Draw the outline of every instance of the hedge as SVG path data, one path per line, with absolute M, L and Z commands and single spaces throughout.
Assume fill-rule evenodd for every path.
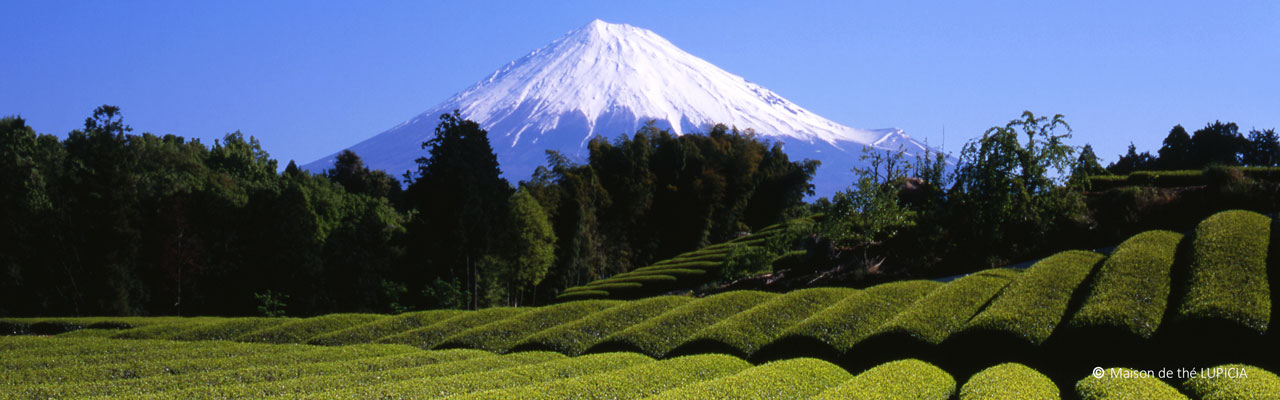
M 548 328 L 575 320 L 619 304 L 617 300 L 583 300 L 535 308 L 528 312 L 505 319 L 461 331 L 443 340 L 436 348 L 471 348 L 499 352 L 509 351 L 514 344 L 523 338 Z
M 588 290 L 584 289 L 582 290 L 578 290 L 571 292 L 563 292 L 557 295 L 555 299 L 562 300 L 578 300 L 596 298 L 604 298 L 610 296 L 609 292 L 601 290 Z
M 570 379 L 561 379 L 503 390 L 484 392 L 462 397 L 468 399 L 554 399 L 583 398 L 606 399 L 642 399 L 662 392 L 696 383 L 728 376 L 749 368 L 750 364 L 738 358 L 722 355 L 697 355 L 641 364 L 598 374 L 581 376 Z
M 293 318 L 244 317 L 229 319 L 221 322 L 199 325 L 186 329 L 164 338 L 179 340 L 231 340 L 247 333 L 292 322 L 298 320 Z
M 997 331 L 1010 333 L 1038 346 L 1048 339 L 1067 311 L 1072 295 L 1093 269 L 1105 257 L 1101 254 L 1085 251 L 1065 251 L 1037 262 L 1011 282 L 989 306 L 970 321 L 965 330 Z
M 1182 385 L 1184 391 L 1201 400 L 1229 400 L 1242 399 L 1273 400 L 1280 399 L 1280 378 L 1275 374 L 1257 367 L 1238 364 L 1223 365 L 1205 370 L 1204 374 L 1186 380 Z M 1232 371 L 1232 375 L 1227 374 Z
M 1149 231 L 1131 237 L 1116 248 L 1103 263 L 1086 300 L 1070 321 L 1070 327 L 1119 327 L 1145 339 L 1153 336 L 1160 325 L 1167 306 L 1170 293 L 1171 269 L 1175 261 L 1179 245 L 1184 235 L 1168 231 Z
M 265 346 L 256 348 L 252 353 L 230 356 L 219 351 L 220 347 L 211 348 L 207 357 L 192 357 L 178 351 L 171 356 L 151 355 L 146 358 L 136 357 L 127 361 L 102 364 L 71 362 L 52 368 L 7 371 L 0 383 L 14 385 L 19 384 L 44 385 L 71 380 L 86 382 L 93 381 L 132 380 L 149 376 L 163 376 L 241 368 L 245 365 L 272 367 L 296 364 L 343 360 L 401 354 L 417 350 L 407 346 L 371 345 L 357 345 L 337 347 L 284 346 Z M 215 342 L 222 344 L 236 344 L 231 342 Z M 64 340 L 91 340 L 87 339 L 59 339 Z
M 1271 312 L 1271 304 L 1268 281 L 1267 260 L 1271 221 L 1269 217 L 1249 211 L 1233 210 L 1218 213 L 1202 221 L 1194 231 L 1187 292 L 1178 312 L 1181 318 L 1193 320 L 1207 319 L 1227 321 L 1263 333 L 1267 331 Z
M 329 357 L 304 359 L 299 357 L 288 357 L 307 353 L 283 354 L 281 358 L 292 362 L 271 364 L 258 362 L 251 358 L 243 359 L 240 364 L 218 363 L 219 368 L 209 368 L 204 371 L 181 374 L 165 373 L 138 378 L 92 383 L 78 382 L 46 386 L 42 388 L 28 388 L 25 392 L 51 398 L 60 398 L 78 396 L 140 396 L 144 398 L 238 398 L 296 394 L 322 387 L 327 382 L 352 382 L 360 379 L 366 374 L 376 374 L 397 369 L 422 368 L 440 364 L 472 362 L 475 358 L 492 357 L 490 353 L 474 350 L 464 350 L 425 352 L 413 349 L 400 353 L 367 357 L 365 353 L 352 348 L 350 356 L 343 356 L 340 348 L 330 348 Z
M 791 292 L 773 298 L 761 304 L 729 317 L 698 332 L 690 338 L 689 343 L 704 341 L 717 342 L 735 349 L 740 356 L 749 356 L 781 335 L 784 330 L 858 291 L 854 289 L 842 288 L 810 288 Z
M 719 399 L 734 398 L 783 399 L 804 398 L 816 395 L 851 378 L 850 374 L 842 368 L 826 361 L 810 358 L 797 358 L 772 362 L 750 368 L 736 374 L 721 378 L 694 384 L 663 392 L 652 399 Z
M 605 372 L 636 365 L 652 363 L 652 358 L 632 353 L 595 354 L 578 357 L 565 357 L 557 353 L 541 352 L 523 352 L 495 357 L 500 360 L 526 358 L 531 354 L 556 355 L 549 359 L 504 366 L 493 366 L 481 369 L 471 368 L 452 371 L 435 371 L 417 378 L 395 380 L 386 384 L 354 386 L 333 390 L 305 397 L 311 399 L 403 399 L 456 396 L 489 390 L 498 390 L 549 381 Z
M 892 400 L 896 399 L 931 400 L 947 400 L 955 393 L 956 383 L 952 376 L 934 365 L 916 359 L 909 359 L 885 363 L 861 373 L 844 383 L 821 393 L 814 399 L 875 399 Z
M 1103 371 L 1103 377 L 1088 376 L 1078 381 L 1075 386 L 1076 395 L 1082 400 L 1142 399 L 1147 400 L 1189 400 L 1186 396 L 1157 378 L 1147 375 L 1138 375 L 1138 372 L 1127 368 L 1109 368 Z
M 429 310 L 423 311 L 406 313 L 377 320 L 367 323 L 315 336 L 306 342 L 310 344 L 323 345 L 342 345 L 362 343 L 371 343 L 378 339 L 392 335 L 423 327 L 457 315 L 464 311 L 456 310 Z
M 569 355 L 577 355 L 614 333 L 618 332 L 694 300 L 685 296 L 663 296 L 632 301 L 592 314 L 578 320 L 544 330 L 525 338 L 515 345 L 515 349 L 527 347 L 548 349 Z
M 378 339 L 376 343 L 391 343 L 406 344 L 429 350 L 441 343 L 444 339 L 462 331 L 519 315 L 530 310 L 530 308 L 516 308 L 498 307 L 469 312 L 465 312 L 458 315 L 427 326 Z
M 904 308 L 942 285 L 933 281 L 914 280 L 882 284 L 852 294 L 841 301 L 814 314 L 785 331 L 777 342 L 801 339 L 806 338 L 816 340 L 841 353 L 847 352 L 855 345 L 872 334 L 887 320 Z
M 303 343 L 316 336 L 376 321 L 387 317 L 382 315 L 370 314 L 331 314 L 298 320 L 271 327 L 264 328 L 244 334 L 234 339 L 238 341 L 276 343 Z
M 696 300 L 609 336 L 597 346 L 618 346 L 634 348 L 643 353 L 656 357 L 662 357 L 680 345 L 692 334 L 723 319 L 750 308 L 778 295 L 774 293 L 754 291 L 731 291 Z
M 887 321 L 878 330 L 876 334 L 903 333 L 929 344 L 939 345 L 952 335 L 965 327 L 966 323 L 1015 278 L 1019 275 L 1020 271 L 1009 269 L 989 269 L 969 275 L 947 283 L 907 307 Z
M 1047 377 L 1039 372 L 1022 364 L 1012 363 L 1004 363 L 983 370 L 972 376 L 961 388 L 959 395 L 959 400 L 1049 400 L 1061 398 L 1059 389 L 1055 383 Z
M 205 328 L 222 324 L 237 320 L 237 319 L 210 318 L 208 319 L 196 319 L 178 322 L 147 325 L 136 328 L 121 331 L 108 337 L 122 339 L 173 339 L 177 337 L 188 330 Z

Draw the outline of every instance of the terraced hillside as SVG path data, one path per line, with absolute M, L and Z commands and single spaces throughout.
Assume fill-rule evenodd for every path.
M 557 300 L 606 299 L 630 299 L 657 295 L 675 290 L 690 289 L 716 278 L 729 259 L 740 253 L 755 252 L 769 253 L 773 251 L 770 241 L 785 230 L 787 225 L 799 221 L 793 221 L 788 223 L 772 225 L 757 232 L 728 241 L 681 254 L 654 264 L 581 285 L 568 288 L 557 296 Z M 777 257 L 776 253 L 769 257 Z
M 521 399 L 605 398 L 612 399 L 718 399 L 722 398 L 915 399 L 1057 399 L 1074 395 L 1084 399 L 1136 398 L 1159 399 L 1263 399 L 1280 393 L 1280 377 L 1261 368 L 1237 364 L 1217 366 L 1217 374 L 1182 380 L 1171 385 L 1152 377 L 1123 375 L 1133 370 L 1113 368 L 1099 376 L 1085 375 L 1061 387 L 1039 372 L 1022 364 L 1006 363 L 992 366 L 964 380 L 932 364 L 914 359 L 896 360 L 853 372 L 826 361 L 812 358 L 795 358 L 754 365 L 730 355 L 709 354 L 657 359 L 628 351 L 570 357 L 556 352 L 534 351 L 502 355 L 478 350 L 422 350 L 405 345 L 371 344 L 338 347 L 204 341 L 133 340 L 26 336 L 0 338 L 1 397 L 8 399 L 214 399 L 237 398 L 305 399 L 406 399 L 410 398 Z
M 295 355 L 333 376 L 352 376 L 352 382 L 385 379 L 377 367 L 330 365 L 317 357 L 383 357 L 411 349 L 417 354 L 485 356 L 464 363 L 545 357 L 558 360 L 595 360 L 621 356 L 640 361 L 616 368 L 646 367 L 618 383 L 604 378 L 563 383 L 563 374 L 521 390 L 511 386 L 479 397 L 524 397 L 542 393 L 566 395 L 629 385 L 652 385 L 620 397 L 643 397 L 656 394 L 673 398 L 767 393 L 766 397 L 847 397 L 882 386 L 889 391 L 940 388 L 911 398 L 1013 398 L 1004 382 L 1017 381 L 1025 398 L 1045 398 L 1052 387 L 1083 398 L 1163 398 L 1263 398 L 1238 393 L 1277 393 L 1274 376 L 1257 369 L 1280 370 L 1280 361 L 1271 352 L 1280 342 L 1270 320 L 1275 299 L 1270 289 L 1279 275 L 1276 219 L 1250 212 L 1232 210 L 1211 216 L 1190 233 L 1148 231 L 1124 241 L 1110 254 L 1071 250 L 1040 260 L 1026 270 L 990 269 L 948 282 L 902 281 L 862 289 L 814 288 L 784 294 L 737 290 L 703 298 L 664 296 L 638 300 L 585 300 L 531 308 L 499 308 L 476 311 L 426 311 L 393 316 L 344 314 L 307 318 L 174 318 L 8 319 L 0 322 L 8 333 L 62 333 L 51 338 L 19 337 L 4 338 L 6 368 L 23 388 L 93 376 L 102 390 L 113 390 L 107 380 L 139 378 L 192 368 L 222 358 L 221 370 L 242 359 L 284 363 L 295 358 L 243 350 L 252 348 L 307 352 Z M 1250 365 L 1248 379 L 1212 380 L 1139 379 L 1125 372 L 1174 368 L 1203 368 L 1237 364 Z M 97 351 L 76 350 L 81 346 L 116 346 L 173 355 L 151 364 Z M 674 360 L 712 360 L 738 359 L 739 370 L 713 362 L 682 372 L 663 371 Z M 212 390 L 216 382 L 263 383 L 236 375 L 188 390 Z M 1094 367 L 1116 367 L 1116 378 L 1089 378 Z M 53 364 L 17 360 L 44 352 L 55 353 Z M 345 392 L 337 397 L 367 398 L 383 392 Z M 908 381 L 884 368 L 916 370 Z M 396 368 L 420 369 L 407 361 L 387 361 Z M 107 364 L 79 373 L 79 362 Z M 269 347 L 271 343 L 346 345 Z M 707 378 L 694 383 L 698 368 L 706 369 Z M 808 371 L 803 380 L 785 371 Z M 679 385 L 661 376 L 680 376 Z M 515 373 L 524 378 L 540 371 Z M 336 381 L 326 385 L 358 385 Z

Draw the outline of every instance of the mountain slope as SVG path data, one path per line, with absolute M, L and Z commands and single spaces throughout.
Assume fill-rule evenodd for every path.
M 655 33 L 640 28 L 596 20 L 503 67 L 476 84 L 414 118 L 351 147 L 369 166 L 396 174 L 415 169 L 414 160 L 423 155 L 419 144 L 429 138 L 441 114 L 457 110 L 489 131 L 491 141 L 507 179 L 526 179 L 537 166 L 544 163 L 546 149 L 558 150 L 578 160 L 585 160 L 585 143 L 593 136 L 613 137 L 632 133 L 649 120 L 678 134 L 707 131 L 715 123 L 753 130 L 764 138 L 783 142 L 788 153 L 795 159 L 811 158 L 823 161 L 818 184 L 821 195 L 846 187 L 851 178 L 847 170 L 855 164 L 864 145 L 885 149 L 905 148 L 908 152 L 922 151 L 925 147 L 897 129 L 867 130 L 850 128 L 820 117 L 768 90 L 683 51 Z M 316 172 L 331 167 L 337 153 L 304 166 Z

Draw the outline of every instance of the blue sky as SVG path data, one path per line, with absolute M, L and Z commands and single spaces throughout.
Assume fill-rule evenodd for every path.
M 305 163 L 355 143 L 417 115 L 507 63 L 596 18 L 651 29 L 687 51 L 768 88 L 802 106 L 839 123 L 860 128 L 897 127 L 939 146 L 956 153 L 963 142 L 1028 110 L 1043 114 L 1062 113 L 1075 130 L 1074 144 L 1090 143 L 1110 162 L 1131 142 L 1153 153 L 1174 123 L 1194 130 L 1213 120 L 1236 121 L 1243 129 L 1280 127 L 1280 1 L 1156 2 L 858 2 L 668 2 L 376 2 L 347 2 L 109 2 L 9 1 L 4 7 L 9 17 L 0 27 L 0 44 L 8 57 L 0 66 L 0 115 L 20 115 L 41 133 L 63 134 L 79 127 L 97 104 L 117 104 L 136 131 L 197 137 L 208 143 L 235 129 L 259 138 L 275 158 Z

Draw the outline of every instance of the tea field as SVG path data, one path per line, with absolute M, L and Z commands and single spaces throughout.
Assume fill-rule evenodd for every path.
M 1149 231 L 1131 237 L 1109 252 L 1067 251 L 1042 259 L 1026 269 L 989 269 L 947 282 L 901 281 L 864 288 L 813 288 L 784 293 L 733 291 L 702 298 L 659 296 L 632 300 L 587 299 L 540 307 L 421 311 L 397 315 L 337 314 L 308 318 L 130 317 L 68 318 L 13 318 L 0 320 L 1 398 L 472 398 L 654 398 L 1115 399 L 1280 399 L 1280 359 L 1273 354 L 1280 341 L 1271 325 L 1280 231 L 1274 218 L 1246 211 L 1227 211 L 1204 220 L 1192 232 Z M 1202 372 L 1196 377 L 1145 374 L 1169 369 Z

